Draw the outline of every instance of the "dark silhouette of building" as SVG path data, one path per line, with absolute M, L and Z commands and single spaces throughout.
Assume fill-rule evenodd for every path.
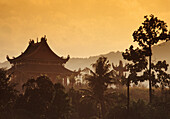
M 74 72 L 69 70 L 64 67 L 64 64 L 70 59 L 69 54 L 67 58 L 60 57 L 57 55 L 52 51 L 47 43 L 47 41 L 46 37 L 42 37 L 40 42 L 37 41 L 35 44 L 34 40 L 30 40 L 29 44 L 26 50 L 19 56 L 15 58 L 15 57 L 11 59 L 7 56 L 7 60 L 12 64 L 12 66 L 8 71 L 8 72 L 13 74 L 12 76 L 12 80 L 15 82 L 19 83 L 20 86 L 24 83 L 29 79 L 31 78 L 35 78 L 38 76 L 42 75 L 46 75 L 54 82 L 62 82 L 61 78 L 62 79 L 64 79 L 64 84 L 67 85 L 67 77 L 71 75 L 76 72 Z M 57 79 L 56 77 L 61 77 Z

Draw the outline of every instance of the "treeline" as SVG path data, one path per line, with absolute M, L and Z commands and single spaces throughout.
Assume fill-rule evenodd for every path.
M 170 33 L 168 32 L 166 23 L 153 15 L 149 15 L 151 16 L 146 16 L 144 21 L 138 30 L 134 31 L 133 35 L 134 41 L 138 43 L 138 47 L 130 46 L 130 48 L 125 50 L 125 51 L 122 55 L 124 59 L 128 61 L 127 65 L 118 68 L 123 68 L 124 73 L 117 72 L 114 66 L 110 64 L 106 57 L 100 57 L 93 65 L 92 63 L 93 70 L 89 69 L 86 69 L 86 73 L 83 77 L 86 82 L 87 86 L 86 88 L 81 88 L 77 89 L 73 86 L 66 90 L 61 83 L 54 84 L 47 76 L 41 76 L 36 79 L 30 79 L 23 85 L 23 89 L 22 93 L 18 92 L 15 88 L 16 84 L 10 83 L 10 77 L 4 69 L 0 69 L 0 118 L 3 119 L 69 119 L 170 119 L 170 75 L 166 72 L 168 68 L 168 64 L 164 61 L 152 62 L 152 46 L 158 43 L 168 41 L 170 38 Z M 148 92 L 149 101 L 144 100 L 140 99 L 136 100 L 130 97 L 132 85 L 138 85 L 139 83 L 144 81 L 148 81 L 149 85 Z M 156 90 L 160 89 L 159 94 L 154 93 L 154 89 Z M 121 93 L 125 86 L 126 88 L 126 93 Z M 147 95 L 145 93 L 138 95 Z M 137 90 L 136 93 L 140 93 Z
M 52 81 L 46 76 L 41 76 L 36 79 L 29 79 L 23 86 L 23 93 L 19 93 L 19 92 L 15 90 L 15 84 L 10 83 L 10 76 L 6 75 L 6 70 L 2 69 L 0 71 L 0 106 L 0 118 L 3 119 L 65 119 L 129 119 L 169 119 L 170 115 L 170 91 L 165 89 L 166 95 L 162 94 L 153 96 L 153 102 L 149 103 L 145 100 L 136 100 L 132 99 L 129 104 L 129 110 L 127 110 L 127 96 L 119 90 L 124 90 L 124 87 L 117 89 L 118 88 L 112 88 L 111 85 L 117 85 L 117 79 L 114 70 L 110 70 L 110 65 L 106 57 L 100 57 L 95 64 L 93 64 L 94 71 L 90 70 L 90 74 L 86 74 L 84 79 L 88 81 L 88 88 L 78 89 L 71 88 L 66 90 L 61 83 L 53 84 Z

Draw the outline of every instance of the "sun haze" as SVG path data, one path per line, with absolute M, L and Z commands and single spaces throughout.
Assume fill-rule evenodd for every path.
M 31 39 L 37 40 L 37 36 L 39 39 L 45 35 L 47 35 L 48 43 L 55 53 L 61 56 L 67 56 L 68 54 L 72 57 L 85 57 L 107 53 L 111 51 L 123 51 L 127 48 L 132 44 L 132 33 L 140 26 L 144 19 L 143 20 L 144 15 L 154 14 L 156 16 L 167 23 L 170 23 L 170 10 L 169 6 L 170 2 L 169 0 L 155 0 L 154 2 L 151 0 L 11 0 L 9 1 L 5 0 L 1 0 L 0 3 L 0 55 L 0 61 L 5 61 L 6 55 L 12 56 L 16 56 L 23 52 L 27 46 L 30 38 Z

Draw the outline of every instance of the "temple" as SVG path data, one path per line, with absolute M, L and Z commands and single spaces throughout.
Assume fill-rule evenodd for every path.
M 16 82 L 21 85 L 31 78 L 35 78 L 38 76 L 42 75 L 46 75 L 54 82 L 63 82 L 61 79 L 65 79 L 64 80 L 64 84 L 67 85 L 67 77 L 70 76 L 76 72 L 74 72 L 69 70 L 64 67 L 64 64 L 68 61 L 70 57 L 69 56 L 66 58 L 60 57 L 57 55 L 52 51 L 47 43 L 47 41 L 46 37 L 42 37 L 40 42 L 37 41 L 35 44 L 34 40 L 30 40 L 29 44 L 26 50 L 19 56 L 15 58 L 15 57 L 11 59 L 7 56 L 7 60 L 12 64 L 12 67 L 7 71 L 10 73 L 12 73 L 12 80 Z M 60 77 L 60 79 L 59 81 L 59 78 L 56 77 Z

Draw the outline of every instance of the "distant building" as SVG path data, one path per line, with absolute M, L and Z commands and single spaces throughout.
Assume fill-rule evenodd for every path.
M 71 70 L 65 68 L 64 65 L 69 59 L 69 55 L 67 58 L 60 57 L 57 55 L 52 51 L 47 43 L 47 41 L 46 37 L 42 37 L 40 42 L 37 41 L 35 44 L 34 40 L 30 40 L 29 44 L 26 50 L 19 56 L 15 58 L 15 57 L 11 59 L 7 56 L 7 60 L 12 64 L 12 66 L 8 71 L 8 72 L 13 74 L 12 76 L 12 80 L 17 83 L 19 83 L 20 86 L 24 83 L 29 79 L 31 78 L 35 78 L 38 76 L 42 75 L 46 75 L 54 82 L 62 82 L 61 78 L 62 79 L 64 79 L 64 84 L 67 85 L 67 77 L 75 73 L 76 72 L 70 71 Z M 57 80 L 57 77 L 61 77 L 59 78 Z

